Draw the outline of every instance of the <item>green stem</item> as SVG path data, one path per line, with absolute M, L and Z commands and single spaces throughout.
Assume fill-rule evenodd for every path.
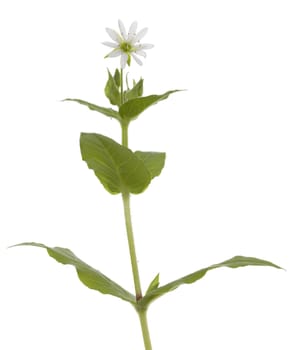
M 151 342 L 150 335 L 148 327 L 147 318 L 147 312 L 146 310 L 144 311 L 140 311 L 138 312 L 141 325 L 143 337 L 145 349 L 148 350 L 152 350 L 152 346 Z
M 120 79 L 121 93 L 121 106 L 124 102 L 124 97 L 123 82 L 123 70 L 121 67 L 120 73 L 121 71 L 120 75 Z
M 122 145 L 126 147 L 128 147 L 128 129 L 129 125 L 128 123 L 123 121 L 121 125 L 122 129 Z
M 141 286 L 138 266 L 135 245 L 133 231 L 131 216 L 130 205 L 130 193 L 125 190 L 122 194 L 123 203 L 125 220 L 126 225 L 127 237 L 129 249 L 134 283 L 135 289 L 136 300 L 137 306 L 142 297 L 142 291 Z M 140 324 L 141 326 L 145 350 L 152 350 L 152 348 L 148 326 L 147 319 L 147 310 L 136 308 L 137 312 L 139 316 Z M 121 123 L 122 133 L 122 145 L 128 148 L 128 130 L 129 122 L 123 120 Z M 121 69 L 120 81 L 121 85 L 121 104 L 123 104 L 125 99 L 124 100 L 123 77 L 123 69 Z
M 131 218 L 130 205 L 130 198 L 129 193 L 124 193 L 122 194 L 124 210 L 126 227 L 127 231 L 127 236 L 128 242 L 131 261 L 132 270 L 134 282 L 136 297 L 136 301 L 140 300 L 142 297 L 142 293 L 140 280 L 138 267 L 134 240 L 133 231 Z

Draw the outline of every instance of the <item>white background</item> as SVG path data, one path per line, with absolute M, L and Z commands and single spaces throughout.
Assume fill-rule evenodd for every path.
M 120 17 L 128 27 L 133 20 L 138 20 L 140 29 L 148 25 L 149 31 L 143 41 L 155 44 L 142 68 L 133 63 L 128 79 L 145 78 L 145 94 L 159 93 L 176 88 L 187 89 L 146 111 L 130 128 L 130 145 L 133 149 L 167 151 L 166 168 L 145 193 L 131 199 L 138 257 L 143 290 L 159 271 L 162 284 L 203 267 L 225 260 L 235 255 L 254 256 L 270 260 L 289 270 L 290 150 L 289 94 L 290 90 L 290 1 L 277 0 L 144 2 L 136 1 L 3 1 L 0 6 L 1 53 L 0 58 L 0 154 L 1 158 L 0 187 L 0 348 L 4 350 L 33 349 L 135 350 L 143 348 L 137 316 L 128 304 L 86 288 L 79 282 L 73 268 L 56 263 L 41 249 L 25 247 L 6 250 L 7 246 L 26 241 L 33 241 L 70 248 L 81 258 L 128 289 L 133 290 L 120 196 L 110 196 L 81 160 L 78 142 L 80 131 L 97 132 L 121 140 L 117 122 L 76 104 L 59 102 L 65 97 L 81 98 L 100 105 L 109 106 L 103 94 L 107 67 L 113 70 L 118 66 L 118 59 L 103 59 L 109 49 L 100 43 L 109 39 L 104 27 L 116 28 Z M 155 302 L 149 311 L 149 322 L 154 349 L 232 349 L 289 350 L 290 294 L 289 272 L 268 268 L 249 268 L 235 270 L 222 269 L 211 272 L 202 280 L 191 286 L 185 286 Z

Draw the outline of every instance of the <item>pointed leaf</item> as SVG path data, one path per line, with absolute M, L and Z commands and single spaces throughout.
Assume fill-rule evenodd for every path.
M 143 161 L 146 167 L 150 173 L 151 175 L 151 179 L 152 179 L 157 176 L 159 176 L 163 168 L 164 167 L 166 154 L 165 153 L 155 152 L 146 152 L 136 151 L 135 154 L 139 158 Z
M 158 289 L 159 283 L 159 274 L 157 274 L 150 284 L 146 292 L 146 295 L 150 292 L 156 289 L 157 287 Z
M 274 267 L 279 269 L 282 268 L 268 261 L 255 258 L 251 257 L 235 256 L 233 258 L 218 264 L 213 265 L 209 267 L 202 269 L 191 274 L 185 276 L 172 282 L 158 288 L 149 291 L 140 302 L 142 305 L 147 306 L 151 302 L 157 298 L 177 288 L 183 284 L 190 284 L 195 282 L 205 276 L 205 274 L 209 271 L 220 267 L 224 267 L 235 268 L 247 266 L 267 266 Z
M 120 121 L 121 120 L 120 116 L 118 112 L 110 108 L 101 107 L 85 101 L 80 99 L 72 99 L 68 98 L 62 101 L 72 101 L 86 106 L 90 109 L 94 111 L 96 111 L 105 115 L 116 119 Z
M 118 87 L 120 87 L 121 83 L 121 79 L 119 70 L 117 69 L 116 68 L 114 75 L 114 79 L 117 86 Z
M 143 79 L 141 78 L 136 85 L 136 83 L 135 83 L 132 89 L 126 91 L 125 96 L 125 100 L 128 100 L 126 101 L 136 98 L 141 97 L 143 93 Z
M 145 110 L 149 107 L 156 103 L 165 99 L 171 94 L 179 91 L 181 90 L 172 90 L 174 91 L 169 91 L 161 95 L 151 95 L 144 97 L 140 97 L 132 99 L 126 102 L 120 107 L 119 112 L 120 116 L 124 119 L 129 121 L 134 119 Z
M 66 248 L 56 247 L 52 248 L 45 245 L 38 243 L 22 243 L 15 246 L 33 246 L 42 248 L 46 248 L 48 254 L 54 259 L 60 263 L 74 266 L 77 272 L 79 278 L 82 283 L 87 287 L 98 291 L 104 294 L 109 294 L 116 297 L 124 300 L 133 304 L 135 304 L 135 297 L 115 282 L 110 279 L 99 271 L 93 268 L 78 258 L 73 252 Z
M 108 80 L 105 87 L 105 94 L 106 96 L 109 100 L 112 105 L 115 105 L 120 106 L 121 101 L 121 97 L 118 86 L 117 85 L 115 80 L 111 74 L 109 70 L 108 71 Z
M 113 140 L 103 135 L 97 134 L 82 133 L 80 139 L 80 144 L 82 157 L 90 169 L 94 170 L 95 174 L 103 185 L 110 193 L 115 194 L 123 192 L 128 192 L 136 194 L 143 192 L 147 187 L 151 180 L 150 174 L 142 160 L 141 160 L 129 149 L 119 144 Z

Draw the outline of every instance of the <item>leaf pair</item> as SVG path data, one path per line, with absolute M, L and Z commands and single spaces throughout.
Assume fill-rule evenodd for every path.
M 160 174 L 164 166 L 165 158 L 165 153 L 153 152 L 144 152 L 138 151 L 134 153 L 129 149 L 119 144 L 113 140 L 103 135 L 88 133 L 82 133 L 80 139 L 80 145 L 82 157 L 90 169 L 94 170 L 95 174 L 108 192 L 114 194 L 129 192 L 129 193 L 138 194 L 144 191 L 150 183 L 152 179 Z
M 118 69 L 116 69 L 113 77 L 109 70 L 108 71 L 108 80 L 105 87 L 105 94 L 106 96 L 109 100 L 111 104 L 120 107 L 122 103 L 121 98 L 121 75 Z M 133 82 L 133 87 L 134 88 L 130 89 L 127 81 L 127 88 L 128 89 L 123 92 L 123 101 L 126 102 L 132 99 L 134 99 L 142 96 L 143 94 L 143 79 L 141 78 L 138 82 L 138 83 Z
M 130 89 L 127 82 L 127 90 L 123 91 L 123 102 L 121 96 L 121 76 L 119 71 L 117 68 L 113 77 L 108 69 L 108 79 L 105 88 L 105 94 L 112 106 L 118 106 L 118 111 L 111 108 L 102 107 L 80 99 L 74 99 L 68 98 L 63 101 L 71 101 L 79 103 L 86 106 L 90 109 L 98 112 L 104 115 L 118 120 L 121 124 L 124 123 L 128 124 L 148 108 L 153 105 L 167 98 L 171 94 L 180 90 L 168 91 L 160 95 L 151 95 L 143 97 L 143 79 L 141 78 L 137 83 L 133 81 L 133 87 Z
M 111 108 L 102 107 L 88 102 L 80 99 L 74 99 L 68 98 L 62 101 L 72 101 L 87 106 L 91 110 L 96 111 L 104 115 L 115 119 L 122 123 L 124 120 L 128 123 L 136 118 L 149 107 L 167 98 L 170 94 L 180 91 L 178 90 L 172 90 L 160 95 L 149 95 L 149 96 L 133 98 L 120 106 L 119 111 L 117 111 Z
M 191 284 L 205 276 L 208 271 L 218 268 L 223 267 L 235 268 L 247 266 L 265 266 L 274 267 L 280 269 L 280 267 L 268 261 L 250 257 L 237 256 L 218 264 L 215 264 L 203 269 L 197 271 L 160 287 L 159 286 L 159 275 L 156 276 L 151 283 L 144 297 L 137 302 L 134 295 L 129 292 L 106 276 L 99 271 L 90 266 L 77 257 L 73 252 L 66 248 L 55 247 L 53 248 L 47 246 L 39 243 L 22 243 L 15 246 L 33 246 L 43 248 L 45 248 L 50 257 L 51 257 L 60 263 L 74 266 L 81 282 L 87 287 L 91 289 L 96 290 L 104 294 L 108 294 L 121 299 L 132 304 L 135 308 L 148 308 L 149 304 L 161 296 L 177 288 L 183 284 Z

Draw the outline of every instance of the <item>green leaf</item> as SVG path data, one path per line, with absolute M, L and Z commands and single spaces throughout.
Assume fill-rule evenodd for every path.
M 164 167 L 166 154 L 165 153 L 155 152 L 145 152 L 137 151 L 136 150 L 135 155 L 143 161 L 146 167 L 150 173 L 151 175 L 151 179 L 152 179 L 157 176 L 159 176 L 163 168 Z
M 158 289 L 159 283 L 159 275 L 158 273 L 154 279 L 153 279 L 148 288 L 146 292 L 146 294 L 147 294 L 152 291 L 156 289 L 157 287 Z
M 149 290 L 148 292 L 140 302 L 141 306 L 147 307 L 149 303 L 161 296 L 177 288 L 183 284 L 191 284 L 204 277 L 207 272 L 214 269 L 222 267 L 236 268 L 240 267 L 249 266 L 267 266 L 274 267 L 279 269 L 282 268 L 268 261 L 255 258 L 251 257 L 235 256 L 235 257 L 221 263 L 213 265 L 209 267 L 200 270 L 176 280 L 161 287 Z
M 149 107 L 156 103 L 165 99 L 171 94 L 179 91 L 181 90 L 172 90 L 174 91 L 169 91 L 161 95 L 151 95 L 144 97 L 142 97 L 134 98 L 126 102 L 122 105 L 120 106 L 119 111 L 120 116 L 124 119 L 129 120 L 129 121 L 134 119 L 145 110 Z
M 110 108 L 101 107 L 85 101 L 80 99 L 75 99 L 67 98 L 62 101 L 71 101 L 76 102 L 83 105 L 87 106 L 90 110 L 96 111 L 105 115 L 116 119 L 120 121 L 122 121 L 118 112 Z
M 98 134 L 82 133 L 80 139 L 80 145 L 82 157 L 90 169 L 94 170 L 96 175 L 107 191 L 113 194 L 128 192 L 136 194 L 143 192 L 147 187 L 152 179 L 143 161 L 138 158 L 131 150 L 119 144 L 113 140 L 105 136 Z
M 118 69 L 116 69 L 114 75 L 114 79 L 117 86 L 118 87 L 122 86 L 121 85 L 121 78 L 120 73 Z
M 112 105 L 115 105 L 120 106 L 121 101 L 121 97 L 118 86 L 116 83 L 115 79 L 114 79 L 109 70 L 108 71 L 108 80 L 105 87 L 105 94 L 106 96 L 109 100 Z
M 70 250 L 66 248 L 56 247 L 52 248 L 42 244 L 30 242 L 31 243 L 26 243 L 18 244 L 12 247 L 19 246 L 33 246 L 43 248 L 45 248 L 50 256 L 51 257 L 60 263 L 74 266 L 77 272 L 79 278 L 82 283 L 87 287 L 98 291 L 104 294 L 109 294 L 116 297 L 131 303 L 135 305 L 135 297 L 115 282 L 110 279 L 99 271 L 93 268 L 81 260 Z
M 133 88 L 126 91 L 125 94 L 125 100 L 128 100 L 126 101 L 136 98 L 141 97 L 143 93 L 143 81 L 145 81 L 141 78 L 136 85 L 135 83 L 133 87 Z

